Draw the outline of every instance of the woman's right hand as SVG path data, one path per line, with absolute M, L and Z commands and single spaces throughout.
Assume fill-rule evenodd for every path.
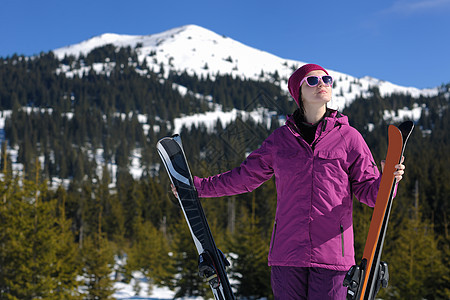
M 399 164 L 395 165 L 396 171 L 397 172 L 394 172 L 395 179 L 397 180 L 397 183 L 401 181 L 404 174 L 405 166 L 403 163 L 405 159 L 405 158 L 403 155 Z M 381 167 L 383 173 L 385 165 L 385 160 L 382 160 L 381 163 Z

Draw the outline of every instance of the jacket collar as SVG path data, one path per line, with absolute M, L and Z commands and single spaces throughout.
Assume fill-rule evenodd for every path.
M 328 114 L 330 115 L 323 118 L 318 127 L 317 130 L 320 130 L 324 132 L 328 132 L 336 126 L 341 125 L 349 125 L 348 121 L 348 117 L 340 113 L 339 111 L 327 108 L 327 111 L 331 113 Z M 287 115 L 286 125 L 294 135 L 298 136 L 299 134 L 298 129 L 295 122 L 293 114 L 289 115 Z

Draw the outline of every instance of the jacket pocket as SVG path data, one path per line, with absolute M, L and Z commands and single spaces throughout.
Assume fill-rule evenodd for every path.
M 317 151 L 316 156 L 318 158 L 317 163 L 317 167 L 322 168 L 324 172 L 332 172 L 334 174 L 339 176 L 332 176 L 337 180 L 339 180 L 340 176 L 348 175 L 348 171 L 345 163 L 347 155 L 345 151 L 338 149 L 336 150 L 326 151 L 320 150 L 322 151 Z
M 341 149 L 338 149 L 336 150 L 327 151 L 323 150 L 317 151 L 317 156 L 323 159 L 327 159 L 331 160 L 338 159 L 345 159 L 347 155 L 345 151 Z
M 340 226 L 341 241 L 342 247 L 342 257 L 346 256 L 345 255 L 344 239 L 344 229 L 342 223 Z

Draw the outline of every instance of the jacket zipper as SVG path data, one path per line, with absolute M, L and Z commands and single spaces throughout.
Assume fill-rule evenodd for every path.
M 275 243 L 276 232 L 277 226 L 277 222 L 275 219 L 273 233 L 272 244 L 270 250 L 270 252 L 271 254 Z
M 340 228 L 341 235 L 342 249 L 342 256 L 343 258 L 345 254 L 344 249 L 344 233 L 343 226 L 341 223 Z
M 318 142 L 323 138 L 322 134 L 318 134 L 320 135 L 315 139 L 311 145 L 310 145 L 314 153 L 314 151 L 315 147 Z M 320 125 L 321 126 L 320 130 L 323 134 L 326 130 L 327 121 L 325 118 Z M 316 129 L 319 130 L 319 128 Z

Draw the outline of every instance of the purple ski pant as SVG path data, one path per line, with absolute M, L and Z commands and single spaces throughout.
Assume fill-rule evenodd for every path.
M 321 268 L 286 267 L 282 266 L 271 266 L 271 284 L 275 300 L 320 299 L 320 300 L 333 299 L 345 300 L 346 296 L 347 288 L 343 286 L 343 282 L 346 272 L 344 271 L 338 271 Z

